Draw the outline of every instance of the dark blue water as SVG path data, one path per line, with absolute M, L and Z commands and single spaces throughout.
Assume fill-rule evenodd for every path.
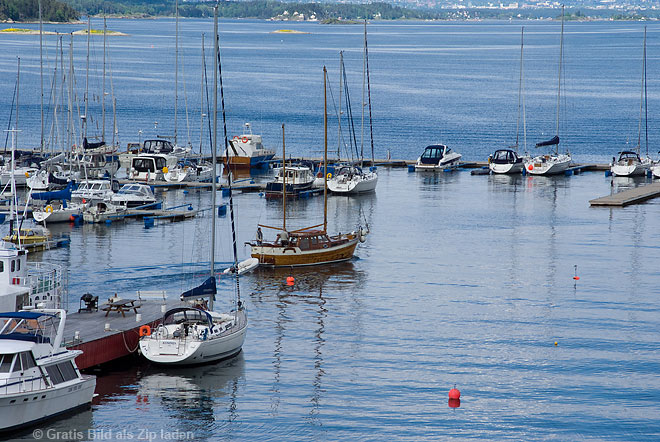
M 100 374 L 93 410 L 39 428 L 44 431 L 79 431 L 68 439 L 51 432 L 51 440 L 117 440 L 125 433 L 136 439 L 231 440 L 656 440 L 660 438 L 659 319 L 660 201 L 620 209 L 591 209 L 588 200 L 647 181 L 605 178 L 600 172 L 556 178 L 471 176 L 468 172 L 427 175 L 381 168 L 377 193 L 356 198 L 329 198 L 329 230 L 346 232 L 367 221 L 372 232 L 350 262 L 324 268 L 273 270 L 261 269 L 241 279 L 241 294 L 248 307 L 250 327 L 241 357 L 219 365 L 168 371 L 142 363 Z M 508 143 L 515 130 L 519 25 L 504 23 L 389 23 L 370 26 L 376 133 L 381 156 L 390 147 L 393 157 L 413 158 L 427 141 L 446 141 L 472 159 L 483 159 L 493 147 Z M 336 69 L 338 48 L 351 49 L 346 58 L 359 85 L 361 34 L 357 27 L 235 21 L 222 24 L 229 114 L 233 134 L 246 119 L 277 146 L 281 121 L 287 122 L 287 148 L 296 153 L 318 152 L 322 135 L 320 67 L 325 63 Z M 52 228 L 71 233 L 71 247 L 31 255 L 69 267 L 70 305 L 76 308 L 80 294 L 90 291 L 104 298 L 117 291 L 127 296 L 139 289 L 165 289 L 174 296 L 203 278 L 208 267 L 208 211 L 193 220 L 145 229 L 140 222 Z M 572 23 L 567 26 L 567 115 L 566 123 L 572 150 L 582 158 L 606 160 L 630 137 L 636 137 L 639 96 L 640 25 L 624 23 Z M 132 37 L 112 38 L 113 72 L 126 107 L 117 115 L 128 133 L 165 127 L 173 99 L 165 45 L 172 47 L 169 21 L 112 21 L 108 28 L 131 32 Z M 556 23 L 531 23 L 527 64 L 529 134 L 553 132 L 558 28 Z M 257 223 L 280 225 L 282 205 L 250 193 L 236 195 L 240 259 L 249 253 L 241 244 L 254 236 Z M 288 225 L 301 227 L 322 222 L 323 199 L 314 198 L 288 203 Z M 209 207 L 209 192 L 157 191 L 167 207 L 189 201 L 195 208 Z M 29 37 L 3 36 L 3 87 L 13 88 L 12 68 L 6 61 L 13 51 L 25 51 Z M 218 219 L 218 267 L 231 261 L 229 219 Z M 185 47 L 196 52 L 198 34 L 209 22 L 183 21 Z M 218 310 L 227 309 L 232 297 L 232 281 L 221 279 Z M 24 140 L 38 140 L 38 115 L 26 116 Z M 461 408 L 449 408 L 447 393 L 454 385 L 462 391 Z M 310 30 L 312 34 L 280 35 L 267 32 L 284 27 Z M 192 54 L 185 74 L 198 77 Z M 649 91 L 655 81 L 652 58 L 649 62 Z M 657 44 L 650 28 L 649 55 Z M 286 287 L 286 276 L 295 276 L 295 286 Z M 580 281 L 573 281 L 575 264 Z

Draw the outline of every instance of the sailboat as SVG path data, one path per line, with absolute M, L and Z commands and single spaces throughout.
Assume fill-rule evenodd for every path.
M 193 365 L 213 362 L 232 357 L 241 351 L 247 330 L 247 314 L 240 299 L 238 271 L 235 275 L 236 280 L 237 308 L 229 313 L 218 313 L 213 311 L 213 304 L 217 290 L 214 264 L 215 258 L 215 217 L 210 215 L 211 225 L 211 246 L 210 275 L 201 285 L 183 293 L 180 298 L 185 301 L 192 301 L 192 304 L 171 309 L 165 313 L 161 322 L 154 332 L 141 337 L 139 344 L 142 354 L 149 360 L 156 363 L 170 365 Z M 217 76 L 220 65 L 218 39 L 218 14 L 216 5 L 214 17 L 215 43 L 215 59 L 218 65 L 214 75 L 214 137 L 212 151 L 213 183 L 216 183 L 217 111 Z M 233 241 L 234 263 L 238 268 L 233 203 L 231 188 L 231 177 L 229 177 L 229 194 Z M 215 184 L 212 188 L 212 208 L 216 206 L 216 189 Z M 225 146 L 227 146 L 227 138 L 225 129 Z
M 646 26 L 644 32 L 642 71 L 639 121 L 638 126 L 638 142 L 635 150 L 625 150 L 618 153 L 618 160 L 615 156 L 611 165 L 611 171 L 614 176 L 622 176 L 626 177 L 644 175 L 651 167 L 653 163 L 648 154 L 648 121 L 645 117 L 646 139 L 646 157 L 641 158 L 640 153 L 642 129 L 642 116 L 643 110 L 647 111 L 646 78 Z
M 368 60 L 367 31 L 367 23 L 365 18 L 364 25 L 364 46 L 363 69 L 362 108 L 361 163 L 360 167 L 353 165 L 341 166 L 333 177 L 327 181 L 328 188 L 331 192 L 341 194 L 357 194 L 375 191 L 378 180 L 378 176 L 374 165 L 374 151 L 370 88 Z M 369 122 L 372 159 L 372 166 L 369 170 L 365 172 L 363 163 L 364 153 L 364 119 L 365 97 L 365 81 L 368 94 Z M 342 70 L 344 68 L 342 59 Z
M 564 7 L 562 5 L 559 64 L 558 85 L 556 119 L 556 133 L 554 137 L 549 140 L 536 143 L 536 147 L 556 146 L 554 152 L 538 155 L 532 158 L 525 159 L 524 163 L 527 173 L 534 175 L 552 175 L 562 173 L 567 170 L 572 159 L 569 153 L 563 154 L 559 154 L 559 142 L 560 144 L 559 131 L 560 101 L 561 95 L 561 79 L 563 56 L 564 11 Z
M 512 174 L 521 173 L 524 165 L 523 158 L 518 154 L 519 140 L 519 132 L 522 113 L 524 140 L 526 146 L 526 131 L 523 92 L 523 49 L 524 27 L 522 27 L 521 32 L 520 63 L 519 89 L 518 100 L 518 114 L 515 145 L 508 148 L 500 149 L 496 150 L 488 159 L 489 170 L 493 173 L 498 174 Z
M 323 69 L 324 77 L 324 220 L 322 224 L 291 231 L 287 231 L 286 220 L 286 196 L 287 186 L 285 181 L 283 188 L 283 228 L 272 227 L 260 224 L 257 226 L 280 231 L 274 241 L 263 241 L 260 234 L 256 241 L 246 243 L 251 246 L 251 256 L 258 259 L 261 265 L 274 266 L 301 266 L 325 264 L 343 261 L 351 259 L 359 242 L 365 242 L 369 229 L 360 227 L 355 231 L 346 234 L 328 235 L 327 230 L 327 194 L 328 190 L 327 181 L 327 118 L 327 73 L 325 65 Z

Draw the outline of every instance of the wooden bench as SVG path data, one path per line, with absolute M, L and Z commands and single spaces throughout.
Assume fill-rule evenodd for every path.
M 158 300 L 167 301 L 167 292 L 164 290 L 139 290 L 136 292 L 138 300 L 142 301 L 145 300 Z

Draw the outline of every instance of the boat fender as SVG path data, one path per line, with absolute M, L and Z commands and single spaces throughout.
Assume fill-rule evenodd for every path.
M 288 247 L 284 249 L 283 252 L 284 253 L 289 250 L 293 251 L 293 253 L 296 253 L 296 249 L 292 247 Z
M 144 325 L 140 327 L 139 331 L 139 335 L 140 337 L 147 336 L 151 336 L 151 327 L 148 325 Z
M 366 239 L 368 233 L 368 230 L 366 230 L 361 227 L 359 229 L 359 240 L 362 244 L 363 243 L 367 240 Z
M 48 213 L 52 213 L 53 212 L 53 208 L 52 205 L 48 205 L 45 207 L 45 211 Z

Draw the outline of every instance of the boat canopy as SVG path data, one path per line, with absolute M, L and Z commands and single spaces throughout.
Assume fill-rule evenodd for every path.
M 21 311 L 17 312 L 6 312 L 0 313 L 0 318 L 21 319 L 32 320 L 40 318 L 45 316 L 48 317 L 56 317 L 56 315 L 51 314 L 47 313 L 27 311 Z
M 213 319 L 211 315 L 206 311 L 201 309 L 190 307 L 179 307 L 170 310 L 166 312 L 163 318 L 163 324 L 165 325 L 173 323 L 177 323 L 179 319 L 188 320 L 200 320 L 203 318 L 207 320 L 209 327 L 213 327 Z
M 549 140 L 536 143 L 536 147 L 541 147 L 554 145 L 558 145 L 560 141 L 559 137 L 558 136 L 554 136 L 553 138 Z
M 215 294 L 217 293 L 215 276 L 211 276 L 204 281 L 201 285 L 185 292 L 181 295 L 181 299 L 190 298 L 213 297 L 215 300 Z
M 437 164 L 441 158 L 442 159 L 445 154 L 450 152 L 451 150 L 444 145 L 431 145 L 426 147 L 421 157 L 421 164 Z
M 32 194 L 31 198 L 35 200 L 70 200 L 72 191 L 77 187 L 74 182 L 69 182 L 66 188 L 58 191 L 42 192 Z
M 105 145 L 105 141 L 95 142 L 88 142 L 88 139 L 85 137 L 83 140 L 83 147 L 85 150 L 90 149 L 95 149 Z

